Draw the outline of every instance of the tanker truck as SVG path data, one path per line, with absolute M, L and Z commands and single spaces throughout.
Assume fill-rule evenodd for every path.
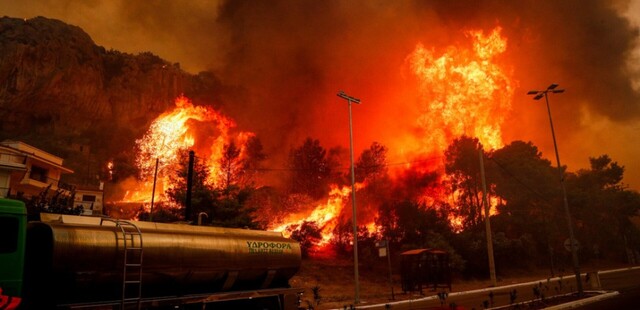
M 40 221 L 28 221 L 24 202 L 0 198 L 0 309 L 246 309 L 298 309 L 303 289 L 290 287 L 288 282 L 299 269 L 301 261 L 300 246 L 296 241 L 283 237 L 281 233 L 254 230 L 119 220 L 108 218 L 40 213 Z

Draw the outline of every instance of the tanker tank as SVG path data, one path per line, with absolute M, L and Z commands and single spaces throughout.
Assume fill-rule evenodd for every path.
M 298 271 L 301 261 L 300 246 L 296 241 L 283 237 L 281 233 L 254 230 L 129 221 L 140 230 L 140 236 L 128 234 L 134 240 L 129 247 L 140 247 L 140 257 L 130 253 L 127 259 L 129 263 L 139 260 L 141 265 L 141 293 L 142 298 L 164 296 L 182 296 L 191 294 L 253 290 L 288 287 L 288 280 Z M 61 215 L 47 215 L 39 222 L 29 222 L 27 237 L 25 285 L 30 288 L 26 294 L 36 298 L 51 298 L 57 304 L 75 303 L 99 300 L 112 300 L 121 298 L 123 287 L 124 246 L 121 224 L 98 218 Z

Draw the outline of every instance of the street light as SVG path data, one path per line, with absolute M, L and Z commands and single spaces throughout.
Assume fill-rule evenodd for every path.
M 348 101 L 349 111 L 349 126 L 350 148 L 351 174 L 352 196 L 352 210 L 353 214 L 352 218 L 353 226 L 353 238 L 354 266 L 355 290 L 355 302 L 357 305 L 360 301 L 359 294 L 359 280 L 358 263 L 357 228 L 356 209 L 356 205 L 354 164 L 353 140 L 352 119 L 352 112 L 351 107 L 352 103 L 360 104 L 360 99 L 353 97 L 349 96 L 343 91 L 339 91 L 337 96 L 344 99 Z
M 569 209 L 565 183 L 564 176 L 561 166 L 552 118 L 550 108 L 548 97 L 548 93 L 563 93 L 565 89 L 557 89 L 558 85 L 554 83 L 547 87 L 547 89 L 540 91 L 536 90 L 532 90 L 527 93 L 527 95 L 534 95 L 534 100 L 540 100 L 543 96 L 545 99 L 550 123 L 556 158 L 558 170 L 560 175 L 561 188 L 562 188 L 565 215 L 569 231 L 570 245 L 574 270 L 576 278 L 578 293 L 581 297 L 583 293 L 582 283 L 580 279 L 580 275 L 579 262 L 577 252 L 577 247 L 574 236 L 570 210 Z

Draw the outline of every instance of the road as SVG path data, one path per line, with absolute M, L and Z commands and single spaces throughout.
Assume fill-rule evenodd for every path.
M 625 269 L 610 271 L 605 271 L 600 273 L 600 279 L 603 289 L 618 291 L 620 294 L 612 298 L 582 306 L 578 309 L 587 310 L 612 309 L 640 309 L 640 268 L 635 269 Z
M 636 309 L 640 308 L 640 286 L 636 286 L 635 288 L 629 289 L 621 290 L 619 295 L 611 298 L 593 303 L 586 305 L 580 306 L 579 309 L 584 310 L 590 310 L 613 309 Z
M 433 296 L 417 299 L 385 304 L 357 306 L 358 309 L 449 309 L 451 304 L 455 304 L 460 309 L 484 309 L 486 304 L 492 308 L 509 306 L 513 296 L 515 303 L 536 299 L 534 286 L 547 298 L 556 295 L 566 294 L 576 290 L 575 276 L 566 276 L 562 278 L 544 279 L 536 281 L 492 288 L 482 289 L 464 292 L 451 292 L 444 301 L 439 300 L 437 296 Z M 580 309 L 626 309 L 631 307 L 640 309 L 640 267 L 600 271 L 597 278 L 594 273 L 590 273 L 588 279 L 583 274 L 584 290 L 596 290 L 617 291 L 621 293 L 613 298 L 581 306 Z

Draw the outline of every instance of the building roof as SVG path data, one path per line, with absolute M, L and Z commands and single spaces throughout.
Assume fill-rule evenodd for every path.
M 401 255 L 418 255 L 425 252 L 436 254 L 446 254 L 446 252 L 441 250 L 435 249 L 415 249 L 413 250 L 409 250 L 401 253 Z
M 59 157 L 25 143 L 20 141 L 5 140 L 0 143 L 3 148 L 7 148 L 12 149 L 19 152 L 26 157 L 35 159 L 39 161 L 47 163 L 61 170 L 62 173 L 73 173 L 74 171 L 70 169 L 63 166 L 63 159 Z

